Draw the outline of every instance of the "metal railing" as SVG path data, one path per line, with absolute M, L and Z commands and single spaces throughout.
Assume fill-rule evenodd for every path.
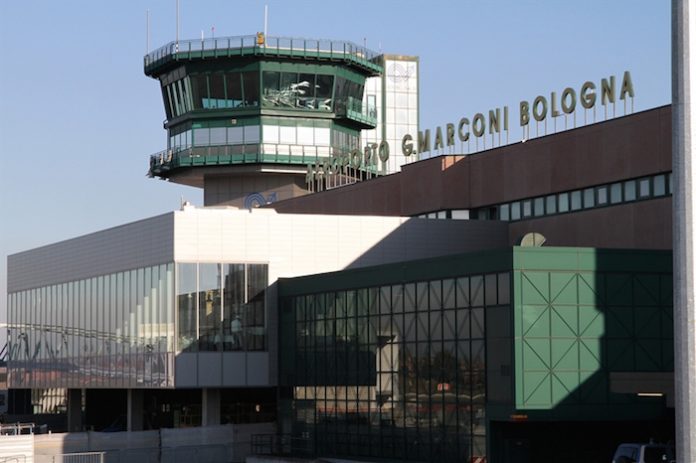
M 383 68 L 377 61 L 378 53 L 348 41 L 283 37 L 265 37 L 264 43 L 258 43 L 256 35 L 246 36 L 228 37 L 173 41 L 148 54 L 144 58 L 144 64 L 146 72 L 173 59 L 186 59 L 224 56 L 265 55 L 304 58 L 321 58 L 346 61 L 377 73 L 383 73 Z
M 311 453 L 310 442 L 309 437 L 295 436 L 288 434 L 256 434 L 251 436 L 251 453 L 254 455 L 272 455 L 276 456 L 293 455 L 306 455 Z
M 0 424 L 0 435 L 22 435 L 33 434 L 40 431 L 41 427 L 37 427 L 35 423 L 13 423 L 11 424 Z
M 377 108 L 373 105 L 363 104 L 363 100 L 352 97 L 347 97 L 345 100 L 336 100 L 336 114 L 340 116 L 344 116 L 350 119 L 375 127 L 377 123 Z
M 304 165 L 316 162 L 324 158 L 345 154 L 345 150 L 329 146 L 260 143 L 258 144 L 232 145 L 219 145 L 192 147 L 176 150 L 164 150 L 150 156 L 150 166 L 148 175 L 152 177 L 166 174 L 168 170 L 179 167 L 214 165 L 223 165 L 267 162 L 272 163 Z
M 0 463 L 25 463 L 28 456 L 24 455 L 11 455 L 13 456 L 1 457 L 0 458 Z
M 52 455 L 51 463 L 104 463 L 105 459 L 106 452 L 84 452 L 64 454 Z

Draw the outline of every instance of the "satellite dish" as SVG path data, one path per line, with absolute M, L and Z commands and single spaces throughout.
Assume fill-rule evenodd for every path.
M 535 232 L 526 233 L 522 238 L 520 242 L 520 246 L 525 247 L 540 247 L 546 242 L 546 238 L 542 234 Z

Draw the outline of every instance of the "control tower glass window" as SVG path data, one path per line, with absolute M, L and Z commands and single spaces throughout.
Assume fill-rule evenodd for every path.
M 234 108 L 243 106 L 242 81 L 242 77 L 240 73 L 233 72 L 225 74 L 226 86 L 226 98 L 223 106 L 229 108 Z
M 194 109 L 200 109 L 205 108 L 208 100 L 208 82 L 207 75 L 203 74 L 198 75 L 193 75 L 189 77 L 192 81 L 193 99 Z
M 251 72 L 246 72 L 242 73 L 243 78 L 244 100 L 244 106 L 258 106 L 259 96 L 259 73 L 255 71 Z
M 318 74 L 316 80 L 316 89 L 317 109 L 331 111 L 332 109 L 333 76 Z
M 210 75 L 209 84 L 209 97 L 206 102 L 204 99 L 204 108 L 208 109 L 225 108 L 226 106 L 225 98 L 224 75 L 223 73 L 214 73 Z
M 263 105 L 268 107 L 289 108 L 330 111 L 332 102 L 331 97 L 333 82 L 333 76 L 329 75 L 287 72 L 263 71 Z

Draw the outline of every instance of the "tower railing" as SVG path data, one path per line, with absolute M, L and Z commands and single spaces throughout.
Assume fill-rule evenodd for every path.
M 367 48 L 348 41 L 343 41 L 286 37 L 266 37 L 261 44 L 256 35 L 246 36 L 228 37 L 173 41 L 144 56 L 145 73 L 149 73 L 156 67 L 173 60 L 253 55 L 270 56 L 279 56 L 295 58 L 311 58 L 335 60 L 343 60 L 361 67 L 375 73 L 383 73 L 383 68 L 378 62 L 377 58 L 379 54 Z
M 309 164 L 320 163 L 328 159 L 339 158 L 349 159 L 351 151 L 348 147 L 264 143 L 263 143 L 255 144 L 229 145 L 217 145 L 192 147 L 164 150 L 150 156 L 148 176 L 153 177 L 167 177 L 170 170 L 185 167 L 216 166 L 261 163 L 274 164 L 287 164 L 305 168 Z M 372 175 L 379 175 L 378 170 L 372 169 Z

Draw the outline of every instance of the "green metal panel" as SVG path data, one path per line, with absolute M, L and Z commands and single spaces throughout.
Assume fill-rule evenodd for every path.
M 611 393 L 609 389 L 610 372 L 653 371 L 673 371 L 672 346 L 671 253 L 659 251 L 607 250 L 584 248 L 514 248 L 514 301 L 515 408 L 536 417 L 563 419 L 618 419 L 660 412 L 662 403 L 638 398 L 629 395 Z

